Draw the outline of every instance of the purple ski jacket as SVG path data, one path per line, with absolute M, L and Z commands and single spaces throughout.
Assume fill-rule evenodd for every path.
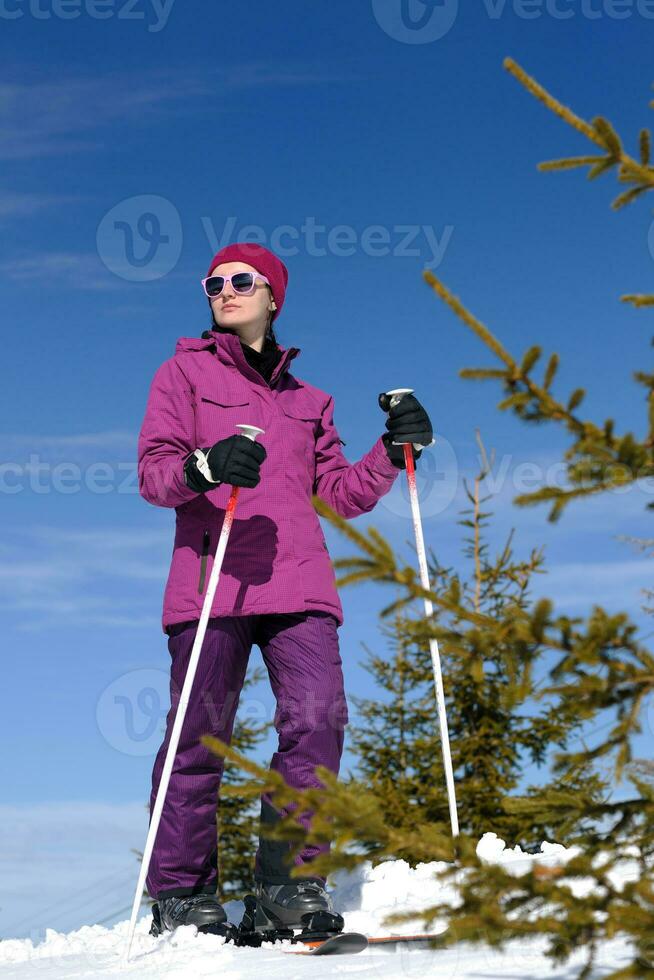
M 265 431 L 256 439 L 267 449 L 256 488 L 240 488 L 234 519 L 211 612 L 211 617 L 324 610 L 334 614 L 342 626 L 343 614 L 325 538 L 311 496 L 316 494 L 346 520 L 370 511 L 391 488 L 400 470 L 389 461 L 381 436 L 359 461 L 351 465 L 343 455 L 333 419 L 334 397 L 292 375 L 287 368 L 301 349 L 279 347 L 283 354 L 268 383 L 247 361 L 237 335 L 211 331 L 208 338 L 182 337 L 177 342 L 175 354 L 158 368 L 152 381 L 138 443 L 138 477 L 140 494 L 151 504 L 176 509 L 176 527 L 171 564 L 164 593 L 162 623 L 163 632 L 173 623 L 199 619 L 231 488 L 227 483 L 205 493 L 197 493 L 185 484 L 183 466 L 190 453 L 237 433 L 236 423 L 254 424 Z

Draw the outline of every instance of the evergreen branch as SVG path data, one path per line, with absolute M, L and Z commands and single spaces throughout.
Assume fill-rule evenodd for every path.
M 558 487 L 548 485 L 530 493 L 517 495 L 512 501 L 518 507 L 531 506 L 543 502 L 554 501 L 554 504 L 548 515 L 548 521 L 554 523 L 558 520 L 565 506 L 573 500 L 598 494 L 625 484 L 616 482 L 615 484 L 609 484 L 580 487 L 565 490 Z
M 650 190 L 648 186 L 644 185 L 640 185 L 627 191 L 617 197 L 613 202 L 612 207 L 617 210 L 628 204 L 645 191 Z
M 612 126 L 604 117 L 596 117 L 593 121 L 593 127 L 599 134 L 610 153 L 615 160 L 620 159 L 623 154 L 622 146 L 619 138 Z
M 506 377 L 506 371 L 502 369 L 478 368 L 464 368 L 459 371 L 459 376 L 468 379 L 500 379 Z
M 513 406 L 516 402 L 514 398 L 524 402 L 524 396 L 528 395 L 539 403 L 542 411 L 549 417 L 559 420 L 565 420 L 569 428 L 580 432 L 584 432 L 584 424 L 549 394 L 546 387 L 539 386 L 521 368 L 486 326 L 478 320 L 446 286 L 429 270 L 423 270 L 423 277 L 439 296 L 453 311 L 507 366 L 505 378 L 508 385 L 513 386 L 520 382 L 528 389 L 508 398 L 504 404 Z M 547 377 L 553 370 L 550 363 Z
M 369 553 L 372 557 L 376 557 L 376 551 L 362 534 L 354 529 L 348 521 L 335 511 L 315 493 L 312 497 L 312 501 L 314 508 L 320 516 L 329 517 L 330 521 L 348 538 L 356 545 Z
M 538 169 L 542 171 L 554 171 L 572 169 L 586 165 L 595 164 L 605 159 L 604 157 L 590 156 L 582 156 L 571 158 L 565 158 L 549 161 L 544 161 L 538 164 Z
M 651 145 L 650 134 L 647 129 L 642 129 L 639 138 L 639 144 L 641 163 L 646 167 L 650 162 L 650 155 Z
M 618 179 L 637 182 L 641 185 L 631 193 L 621 195 L 612 202 L 612 208 L 617 210 L 633 200 L 642 192 L 654 188 L 654 169 L 649 164 L 650 140 L 648 130 L 642 129 L 639 135 L 640 162 L 624 152 L 620 138 L 609 121 L 603 117 L 597 115 L 590 124 L 576 115 L 573 111 L 547 92 L 545 88 L 529 75 L 512 59 L 507 56 L 502 64 L 526 89 L 556 115 L 595 144 L 608 151 L 605 157 L 582 157 L 551 161 L 539 164 L 540 170 L 561 170 L 586 164 L 591 165 L 587 178 L 593 179 L 614 166 L 618 166 Z
M 540 348 L 535 345 L 529 348 L 520 366 L 494 336 L 430 270 L 423 270 L 423 278 L 463 322 L 505 363 L 504 382 L 510 393 L 496 406 L 501 410 L 511 409 L 525 421 L 561 421 L 575 438 L 565 455 L 568 460 L 568 476 L 574 487 L 568 490 L 552 487 L 544 487 L 530 494 L 521 495 L 513 501 L 520 506 L 545 500 L 555 500 L 547 519 L 552 523 L 559 518 L 565 506 L 573 497 L 584 496 L 623 486 L 654 474 L 654 396 L 650 402 L 651 425 L 649 438 L 641 445 L 630 432 L 616 440 L 613 430 L 613 420 L 607 418 L 602 429 L 590 421 L 583 421 L 575 412 L 585 394 L 584 388 L 577 388 L 571 393 L 566 406 L 554 398 L 548 390 L 558 365 L 558 357 L 554 354 L 550 357 L 542 387 L 527 372 L 540 355 Z M 479 368 L 468 377 L 480 377 Z M 515 389 L 521 384 L 525 390 Z M 459 374 L 465 377 L 465 368 Z
M 533 95 L 555 114 L 564 120 L 572 127 L 602 148 L 605 148 L 605 144 L 596 130 L 581 118 L 575 115 L 571 109 L 565 106 L 553 97 L 534 79 L 530 76 L 511 58 L 507 56 L 503 63 L 504 68 L 508 71 Z
M 587 175 L 587 179 L 592 180 L 599 176 L 603 173 L 615 166 L 616 161 L 612 156 L 608 155 L 590 169 Z
M 654 306 L 654 295 L 650 294 L 626 294 L 620 297 L 622 302 L 629 302 L 638 307 Z
M 459 299 L 452 293 L 445 286 L 430 270 L 423 270 L 423 276 L 441 298 L 453 311 L 505 364 L 512 377 L 518 370 L 517 364 L 491 332 L 465 308 Z

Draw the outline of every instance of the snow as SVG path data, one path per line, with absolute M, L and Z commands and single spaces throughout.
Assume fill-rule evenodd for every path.
M 540 940 L 510 942 L 502 953 L 483 946 L 439 950 L 399 948 L 395 951 L 371 948 L 357 955 L 316 960 L 293 955 L 291 943 L 266 944 L 259 949 L 237 948 L 220 937 L 199 934 L 194 927 L 184 927 L 155 939 L 149 936 L 150 913 L 139 919 L 129 964 L 123 958 L 129 922 L 125 920 L 111 928 L 90 925 L 66 934 L 47 929 L 44 942 L 36 944 L 28 939 L 7 939 L 0 942 L 0 977 L 4 980 L 59 980 L 138 976 L 142 980 L 219 977 L 223 980 L 248 978 L 260 971 L 268 979 L 370 975 L 380 980 L 437 977 L 442 980 L 489 980 L 500 977 L 513 980 L 537 977 L 555 980 L 573 980 L 584 960 L 583 952 L 563 966 L 553 966 L 544 954 L 546 943 Z M 423 931 L 418 918 L 393 928 L 383 922 L 390 912 L 418 910 L 444 898 L 443 888 L 437 885 L 434 874 L 443 864 L 418 864 L 414 869 L 405 861 L 385 861 L 373 868 L 368 862 L 352 872 L 333 875 L 332 892 L 335 908 L 344 915 L 346 929 L 377 935 Z M 519 875 L 536 860 L 540 866 L 562 866 L 575 852 L 544 841 L 539 855 L 526 854 L 518 848 L 509 848 L 494 834 L 484 834 L 476 851 L 483 861 L 497 863 Z M 629 945 L 616 940 L 603 946 L 599 956 L 597 978 L 629 962 Z M 229 920 L 239 923 L 243 905 L 235 902 L 226 905 Z M 634 874 L 634 862 L 625 861 L 624 879 Z M 435 933 L 443 926 L 435 923 L 432 928 Z M 454 892 L 447 897 L 454 902 Z

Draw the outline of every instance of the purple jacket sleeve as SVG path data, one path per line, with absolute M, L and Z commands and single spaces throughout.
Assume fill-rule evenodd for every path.
M 356 463 L 350 464 L 341 452 L 339 436 L 333 421 L 334 401 L 331 395 L 323 410 L 319 434 L 316 440 L 315 456 L 316 472 L 313 492 L 341 516 L 348 519 L 372 510 L 380 497 L 389 491 L 400 470 L 390 460 L 380 436 L 371 449 Z
M 192 393 L 187 379 L 175 359 L 171 358 L 162 364 L 156 372 L 151 385 L 144 418 L 138 439 L 138 471 L 139 493 L 149 502 L 160 507 L 177 507 L 199 495 L 185 483 L 183 469 L 185 460 L 195 449 L 195 423 Z

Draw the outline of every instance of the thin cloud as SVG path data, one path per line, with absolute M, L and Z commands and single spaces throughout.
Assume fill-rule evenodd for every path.
M 11 193 L 0 194 L 0 219 L 29 216 L 39 213 L 45 209 L 78 202 L 84 199 L 80 196 L 28 193 L 21 193 L 15 192 Z
M 319 69 L 312 65 L 302 66 L 298 64 L 281 67 L 278 62 L 253 61 L 229 69 L 220 75 L 222 83 L 226 88 L 271 87 L 279 86 L 298 87 L 317 84 L 346 83 L 360 81 L 362 77 L 352 72 L 334 71 L 327 69 Z
M 155 628 L 160 625 L 161 589 L 165 581 L 170 559 L 171 533 L 169 528 L 161 530 L 119 527 L 76 529 L 65 529 L 49 526 L 32 525 L 4 530 L 3 548 L 0 552 L 0 611 L 11 613 L 17 630 L 33 632 L 74 623 L 77 628 L 92 625 L 114 628 Z
M 1 438 L 4 446 L 16 446 L 31 450 L 36 449 L 57 451 L 72 449 L 81 449 L 132 448 L 136 444 L 137 432 L 126 430 L 107 430 L 105 431 L 64 435 L 43 435 L 28 433 L 11 433 L 3 434 Z
M 18 283 L 25 282 L 32 288 L 34 278 L 40 276 L 45 272 L 53 274 L 49 282 L 52 288 L 72 288 L 78 290 L 109 291 L 116 292 L 134 286 L 130 280 L 122 278 L 109 270 L 101 261 L 97 253 L 50 252 L 38 255 L 9 260 L 0 264 L 0 270 L 6 278 Z M 177 279 L 184 280 L 189 277 L 184 272 L 172 270 L 166 273 L 166 280 Z
M 16 282 L 33 282 L 35 277 L 48 273 L 54 274 L 52 281 L 55 285 L 87 290 L 106 290 L 111 291 L 124 290 L 126 282 L 112 274 L 102 263 L 98 255 L 93 253 L 51 252 L 17 259 L 13 259 L 0 264 L 0 270 L 6 278 Z
M 109 125 L 117 123 L 124 125 L 138 122 L 143 125 L 160 117 L 161 113 L 172 108 L 176 100 L 209 95 L 209 88 L 206 82 L 178 78 L 174 83 L 162 73 L 151 73 L 149 78 L 132 78 L 115 72 L 102 77 L 92 76 L 24 83 L 18 82 L 0 84 L 0 159 L 19 159 L 106 149 L 100 134 Z M 98 133 L 98 137 L 79 138 L 86 131 Z M 112 98 L 106 97 L 109 90 Z
M 271 59 L 209 69 L 195 75 L 187 70 L 160 70 L 130 75 L 121 71 L 98 76 L 72 77 L 31 82 L 6 82 L 0 85 L 0 159 L 10 160 L 97 151 L 104 152 L 107 126 L 138 126 L 141 130 L 149 124 L 160 124 L 163 119 L 174 114 L 204 113 L 210 101 L 213 117 L 231 112 L 230 106 L 216 99 L 216 93 L 254 88 L 297 87 L 320 84 L 351 83 L 358 79 L 355 75 L 341 71 L 321 70 L 310 64 L 298 64 L 280 68 L 276 60 Z

